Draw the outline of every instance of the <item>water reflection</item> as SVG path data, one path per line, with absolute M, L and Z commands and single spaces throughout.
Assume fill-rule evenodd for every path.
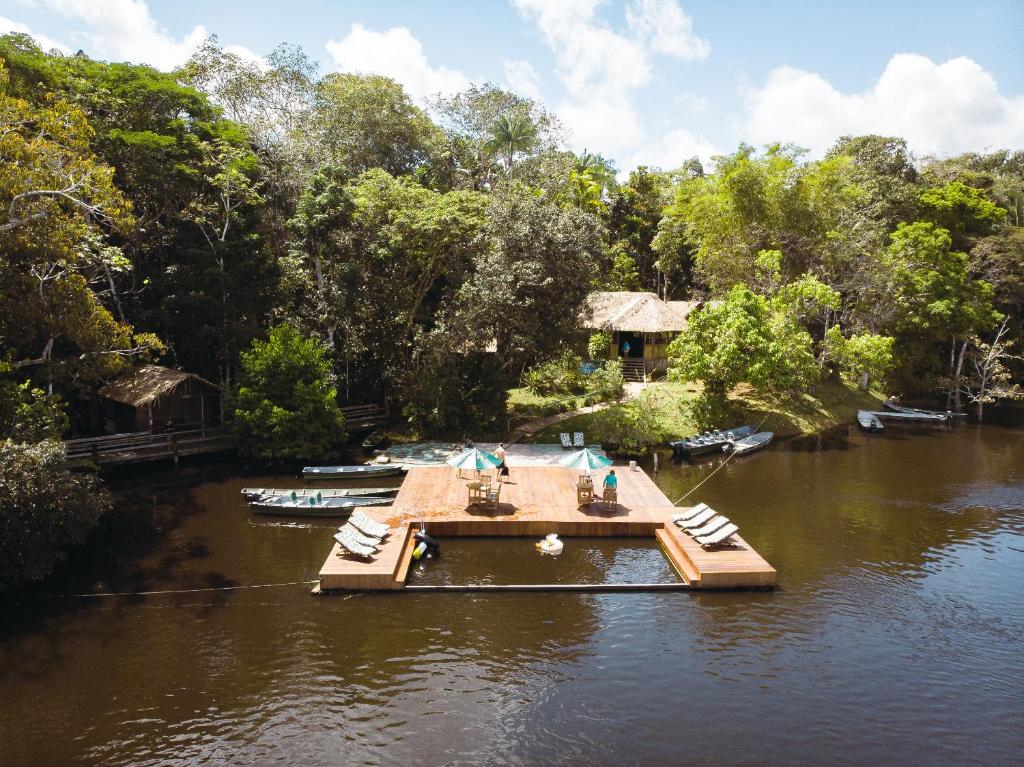
M 200 469 L 192 476 L 148 474 L 123 485 L 120 512 L 68 566 L 71 573 L 5 605 L 0 645 L 0 764 L 61 764 L 76 760 L 102 764 L 289 763 L 678 763 L 1012 763 L 1021 747 L 1024 676 L 1024 529 L 1024 431 L 962 424 L 954 429 L 862 435 L 849 429 L 812 441 L 785 443 L 731 462 L 672 466 L 663 459 L 657 481 L 669 497 L 679 497 L 710 476 L 696 496 L 736 519 L 746 537 L 779 571 L 780 589 L 773 593 L 545 594 L 392 594 L 313 599 L 303 587 L 92 600 L 41 598 L 48 593 L 184 588 L 214 584 L 285 583 L 313 578 L 326 553 L 335 521 L 253 518 L 238 495 L 242 485 L 291 486 L 294 477 L 222 478 Z M 435 583 L 671 580 L 675 577 L 650 541 L 570 539 L 561 558 L 539 557 L 528 540 L 471 539 L 444 542 L 444 557 L 426 564 L 416 580 Z

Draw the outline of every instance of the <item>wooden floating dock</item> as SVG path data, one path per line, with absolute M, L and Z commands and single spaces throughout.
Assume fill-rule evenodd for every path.
M 500 536 L 539 538 L 553 532 L 563 537 L 654 537 L 683 582 L 681 587 L 691 589 L 773 588 L 776 583 L 776 571 L 747 542 L 735 535 L 732 546 L 706 551 L 672 523 L 671 516 L 680 512 L 643 471 L 617 467 L 619 504 L 616 508 L 576 507 L 576 472 L 557 466 L 512 467 L 510 481 L 502 486 L 498 510 L 468 507 L 466 481 L 448 466 L 411 467 L 391 508 L 367 508 L 365 513 L 395 528 L 371 562 L 345 556 L 336 543 L 319 573 L 318 594 L 339 591 L 379 591 L 404 589 L 416 542 L 412 534 L 422 520 L 433 537 Z M 645 584 L 624 584 L 603 590 L 636 590 Z M 449 591 L 472 590 L 472 586 L 444 589 Z M 425 586 L 414 588 L 418 591 L 442 591 Z M 553 586 L 531 590 L 552 590 Z

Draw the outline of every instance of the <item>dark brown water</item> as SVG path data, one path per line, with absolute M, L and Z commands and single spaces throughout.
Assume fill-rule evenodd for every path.
M 52 597 L 74 591 L 132 591 L 293 582 L 313 579 L 328 549 L 333 521 L 288 524 L 250 515 L 238 496 L 242 484 L 290 484 L 287 478 L 150 477 L 125 483 L 120 514 L 68 567 L 79 575 L 58 577 L 35 595 L 4 604 L 0 648 L 0 765 L 369 764 L 1019 764 L 1024 735 L 1024 429 L 965 425 L 950 431 L 888 430 L 883 436 L 844 435 L 785 445 L 726 464 L 695 496 L 735 518 L 746 537 L 780 572 L 775 593 L 539 594 L 398 594 L 311 598 L 305 585 L 172 595 L 93 599 Z M 527 540 L 443 540 L 445 556 L 413 575 L 417 582 L 667 581 L 676 578 L 652 544 L 635 540 L 568 539 L 562 558 L 541 558 Z M 657 481 L 671 498 L 678 497 L 715 469 L 713 464 L 662 468 Z

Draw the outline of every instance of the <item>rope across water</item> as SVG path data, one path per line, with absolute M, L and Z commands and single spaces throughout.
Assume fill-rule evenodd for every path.
M 733 452 L 728 455 L 726 459 L 707 476 L 703 480 L 674 502 L 673 505 L 677 505 L 689 496 L 710 479 L 730 461 L 737 453 Z M 761 427 L 767 420 L 769 416 L 764 417 L 755 429 L 755 433 L 759 431 Z

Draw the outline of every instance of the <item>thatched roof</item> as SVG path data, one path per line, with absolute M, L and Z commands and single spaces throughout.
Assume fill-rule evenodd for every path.
M 582 328 L 645 333 L 678 332 L 685 328 L 687 315 L 704 302 L 696 301 L 661 301 L 655 294 L 647 292 L 603 291 L 589 294 L 581 320 Z
M 220 388 L 197 375 L 156 365 L 146 365 L 131 375 L 112 382 L 101 388 L 98 393 L 102 397 L 136 408 L 152 403 L 184 382 L 190 379 L 198 382 L 203 386 L 216 390 Z

